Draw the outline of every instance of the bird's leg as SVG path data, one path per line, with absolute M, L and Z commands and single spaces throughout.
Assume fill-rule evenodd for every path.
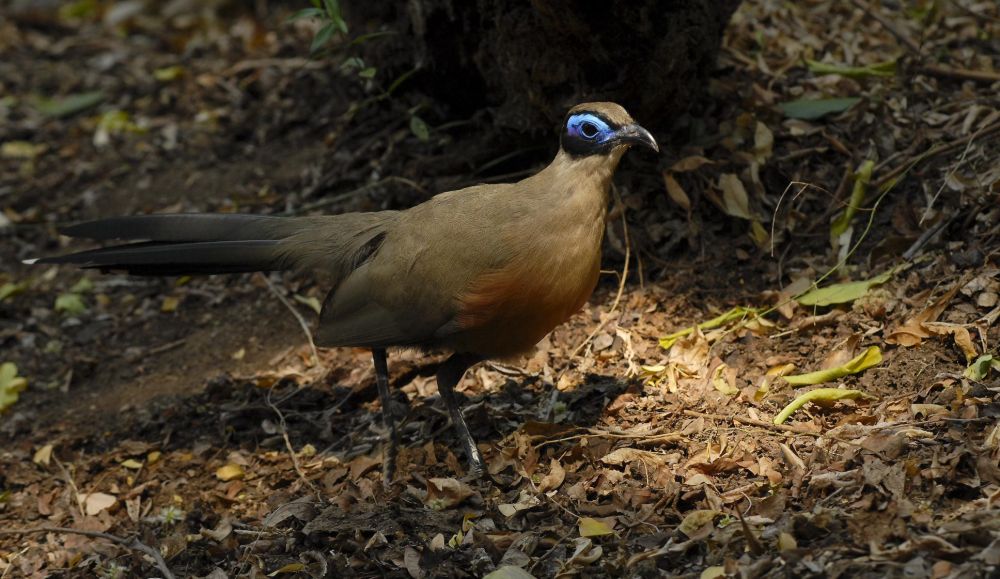
M 389 438 L 387 447 L 383 451 L 383 458 L 382 469 L 384 486 L 388 488 L 395 474 L 397 454 L 399 440 L 395 417 L 392 410 L 391 395 L 389 389 L 389 380 L 386 351 L 385 349 L 372 349 L 372 353 L 378 391 L 381 403 L 383 423 L 388 430 Z
M 462 378 L 467 369 L 481 360 L 477 357 L 465 354 L 454 354 L 439 367 L 437 374 L 437 382 L 439 391 L 446 406 L 458 435 L 465 448 L 469 465 L 469 474 L 477 478 L 482 476 L 486 471 L 485 464 L 469 429 L 457 400 L 454 388 Z

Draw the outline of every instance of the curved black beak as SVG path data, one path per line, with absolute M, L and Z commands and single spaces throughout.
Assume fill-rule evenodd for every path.
M 655 152 L 659 152 L 659 147 L 651 133 L 640 125 L 636 124 L 631 124 L 621 128 L 618 132 L 618 137 L 621 142 L 629 144 L 640 145 L 647 147 Z

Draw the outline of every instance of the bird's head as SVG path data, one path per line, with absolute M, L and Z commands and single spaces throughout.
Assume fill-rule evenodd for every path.
M 568 111 L 561 133 L 560 141 L 561 149 L 572 157 L 577 158 L 599 155 L 619 157 L 624 150 L 634 145 L 645 146 L 655 151 L 659 151 L 656 141 L 648 131 L 633 120 L 623 107 L 613 102 L 595 102 L 579 104 Z

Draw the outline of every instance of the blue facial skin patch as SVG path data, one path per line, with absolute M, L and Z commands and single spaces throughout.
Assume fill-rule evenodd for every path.
M 566 136 L 572 138 L 590 142 L 596 144 L 601 144 L 613 138 L 616 132 L 606 122 L 596 115 L 589 113 L 579 113 L 570 116 L 566 124 Z

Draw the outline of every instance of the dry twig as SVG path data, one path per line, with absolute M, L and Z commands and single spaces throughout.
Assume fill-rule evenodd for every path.
M 127 539 L 106 533 L 62 527 L 46 526 L 30 529 L 0 530 L 0 536 L 7 535 L 23 535 L 50 532 L 55 533 L 75 534 L 87 537 L 107 540 L 133 550 L 139 551 L 152 558 L 156 567 L 163 575 L 163 579 L 176 579 L 173 575 L 159 551 L 139 541 L 137 537 Z
M 619 286 L 614 300 L 606 318 L 582 341 L 573 349 L 572 353 L 568 356 L 567 360 L 572 361 L 588 343 L 590 343 L 594 338 L 607 324 L 610 320 L 612 315 L 617 309 L 624 290 L 628 275 L 631 251 L 631 247 L 626 217 L 623 204 L 618 196 L 617 189 L 612 187 L 616 197 L 617 204 L 622 207 L 621 219 L 625 244 L 625 255 L 622 273 L 620 277 Z
M 864 0 L 852 0 L 853 4 L 877 21 L 884 28 L 917 55 L 921 55 L 921 48 L 916 42 L 877 11 L 872 9 Z
M 288 434 L 285 418 L 283 414 L 277 406 L 272 403 L 270 397 L 273 390 L 273 385 L 265 398 L 265 402 L 269 407 L 278 417 L 279 421 L 278 425 L 280 429 L 286 448 L 291 458 L 294 470 L 302 482 L 316 494 L 318 500 L 320 499 L 317 488 L 308 480 L 300 465 L 295 451 L 290 441 Z
M 991 71 L 966 69 L 964 68 L 952 67 L 936 64 L 928 64 L 917 69 L 921 72 L 930 76 L 960 80 L 968 80 L 976 82 L 991 83 L 1000 82 L 1000 73 Z
M 772 423 L 738 416 L 726 416 L 722 415 L 705 413 L 689 410 L 684 410 L 683 414 L 690 416 L 722 421 L 731 421 L 750 426 L 754 426 L 798 434 L 817 436 L 821 435 L 806 428 L 790 425 L 776 425 Z
M 319 366 L 320 362 L 319 356 L 310 330 L 308 324 L 302 315 L 294 306 L 276 287 L 271 281 L 267 275 L 262 275 L 269 289 L 293 315 L 295 317 L 307 338 L 313 358 L 313 362 L 315 366 Z

